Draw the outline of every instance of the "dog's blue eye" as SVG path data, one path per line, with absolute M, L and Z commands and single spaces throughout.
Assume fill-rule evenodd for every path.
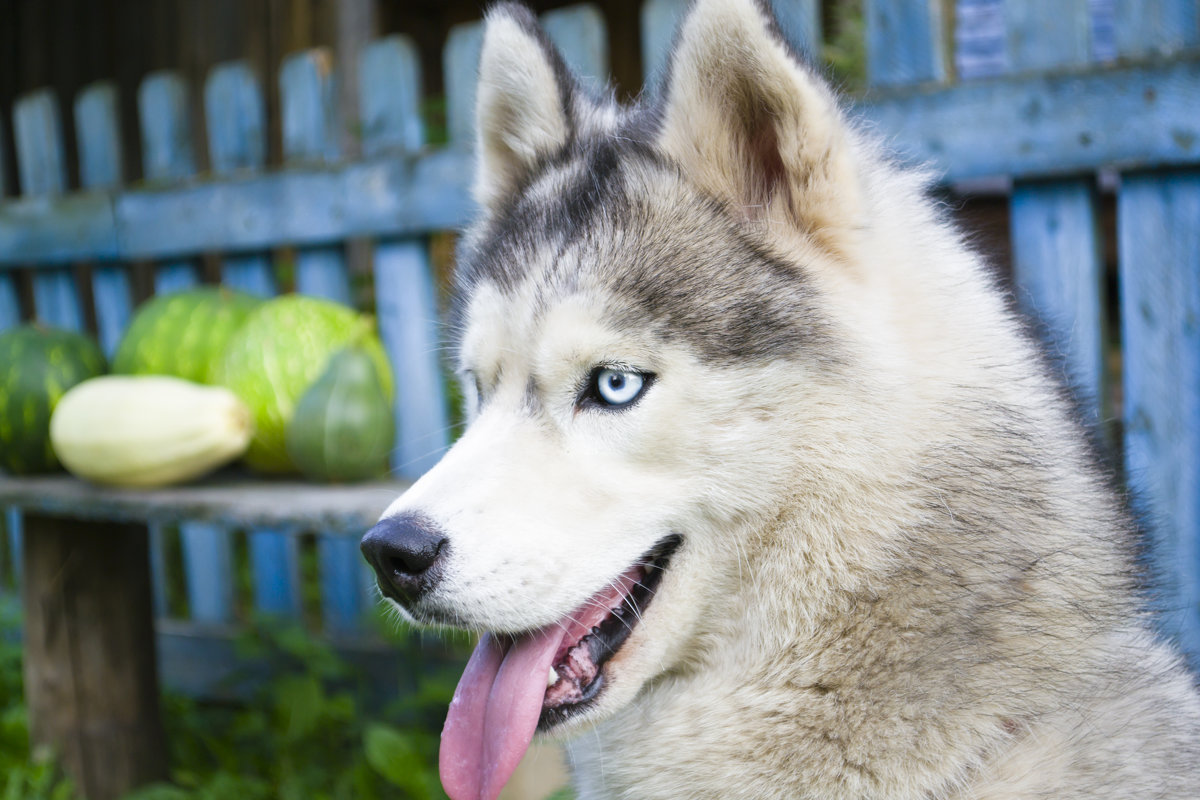
M 601 403 L 613 408 L 627 406 L 639 397 L 647 384 L 647 376 L 638 372 L 601 368 L 594 373 L 593 382 L 594 397 Z

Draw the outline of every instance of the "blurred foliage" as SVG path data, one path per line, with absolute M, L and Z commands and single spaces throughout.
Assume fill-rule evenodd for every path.
M 865 89 L 867 82 L 865 20 L 862 0 L 838 0 L 824 4 L 824 15 L 825 41 L 822 54 L 831 72 L 830 77 L 841 90 L 854 93 Z
M 126 800 L 255 800 L 273 798 L 284 800 L 363 800 L 407 798 L 444 798 L 437 772 L 438 733 L 459 673 L 434 670 L 414 677 L 416 690 L 385 703 L 371 696 L 364 678 L 330 647 L 295 626 L 280 626 L 277 622 L 255 624 L 238 642 L 239 654 L 269 675 L 245 703 L 209 704 L 169 693 L 164 698 L 164 716 L 170 749 L 170 783 L 144 787 Z M 21 651 L 16 635 L 18 620 L 16 609 L 0 608 L 0 800 L 76 800 L 74 788 L 57 769 L 50 754 L 30 753 L 27 719 L 22 696 Z M 404 655 L 418 653 L 417 633 L 396 641 L 403 663 L 415 663 Z

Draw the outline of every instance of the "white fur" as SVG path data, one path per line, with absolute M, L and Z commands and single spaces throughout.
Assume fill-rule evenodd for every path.
M 484 279 L 472 287 L 458 366 L 481 391 L 471 426 L 449 454 L 387 512 L 417 511 L 440 524 L 452 543 L 445 579 L 423 603 L 473 629 L 518 632 L 554 623 L 607 584 L 668 533 L 686 537 L 643 620 L 607 667 L 607 686 L 593 710 L 565 726 L 580 798 L 822 798 L 951 799 L 1195 797 L 1200 781 L 1200 700 L 1176 654 L 1153 637 L 1135 602 L 1122 540 L 1130 525 L 1091 460 L 1057 390 L 981 265 L 923 196 L 923 180 L 892 168 L 843 118 L 827 88 L 796 63 L 751 0 L 697 0 L 677 44 L 656 146 L 679 174 L 655 174 L 638 223 L 669 229 L 695 196 L 716 198 L 756 244 L 810 284 L 836 343 L 826 356 L 795 354 L 730 363 L 706 359 L 683 333 L 662 337 L 653 318 L 632 326 L 606 280 L 625 245 L 548 242 L 521 252 L 522 280 L 506 288 Z M 480 100 L 480 193 L 490 215 L 501 209 L 542 153 L 565 144 L 572 125 L 600 136 L 621 123 L 611 109 L 565 113 L 549 62 L 529 54 L 534 40 L 501 10 L 488 19 Z M 578 407 L 576 392 L 591 370 L 604 364 L 651 372 L 659 377 L 634 407 L 616 414 Z M 549 204 L 575 174 L 569 166 L 534 179 L 525 200 Z M 614 208 L 598 226 L 621 238 L 623 210 Z M 745 109 L 776 128 L 763 138 L 746 126 Z M 697 263 L 702 274 L 732 267 Z

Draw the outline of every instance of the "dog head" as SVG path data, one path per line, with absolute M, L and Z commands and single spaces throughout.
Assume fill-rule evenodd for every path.
M 859 348 L 854 331 L 880 329 L 879 306 L 861 299 L 886 292 L 864 253 L 863 232 L 874 224 L 868 186 L 889 175 L 846 122 L 827 87 L 796 58 L 754 0 L 698 0 L 681 28 L 660 96 L 630 110 L 591 94 L 574 79 L 525 8 L 502 4 L 489 13 L 479 71 L 476 197 L 483 212 L 465 240 L 457 277 L 457 368 L 468 399 L 470 426 L 441 462 L 391 506 L 363 543 L 385 595 L 415 622 L 488 632 L 465 676 L 447 729 L 443 771 L 475 772 L 459 793 L 472 796 L 498 780 L 479 763 L 516 761 L 535 728 L 564 733 L 613 714 L 651 683 L 706 658 L 706 647 L 737 622 L 728 607 L 747 590 L 749 537 L 767 537 L 783 508 L 806 508 L 815 527 L 837 528 L 831 508 L 872 503 L 862 473 L 886 471 L 887 426 L 860 410 L 894 390 L 887 347 Z M 883 556 L 853 537 L 788 545 L 805 551 L 809 572 L 792 578 L 816 586 L 845 579 L 838 571 Z M 523 742 L 516 748 L 477 740 L 466 728 Z

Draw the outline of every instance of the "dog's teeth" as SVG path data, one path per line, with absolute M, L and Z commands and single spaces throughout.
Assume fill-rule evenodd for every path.
M 552 665 L 548 670 L 547 688 L 554 686 L 558 682 L 559 678 L 558 674 Z
M 644 575 L 649 575 L 652 571 L 652 567 L 649 563 L 641 565 L 641 568 Z

